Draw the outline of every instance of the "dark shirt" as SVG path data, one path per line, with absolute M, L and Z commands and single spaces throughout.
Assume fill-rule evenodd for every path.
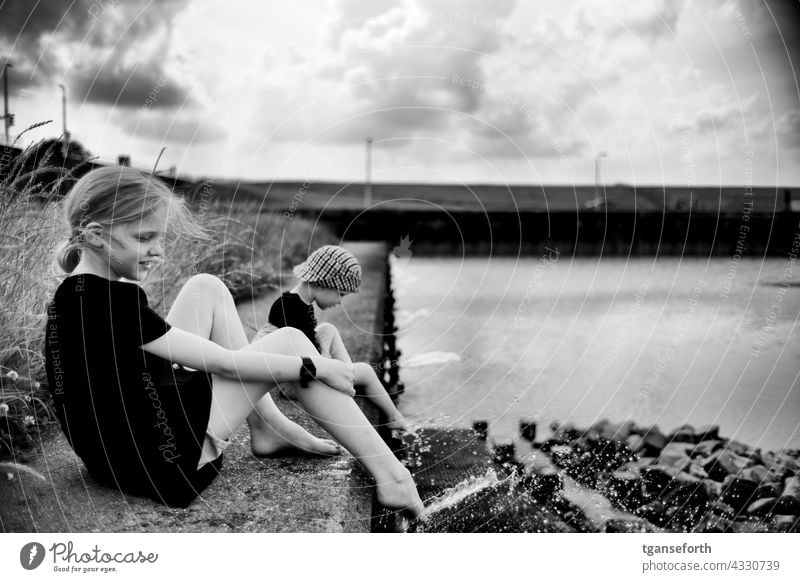
M 110 280 L 95 275 L 80 274 L 68 277 L 61 283 L 48 307 L 45 352 L 49 389 L 53 395 L 56 412 L 66 437 L 93 477 L 103 484 L 136 495 L 143 495 L 173 506 L 185 507 L 212 481 L 221 467 L 221 458 L 197 470 L 210 412 L 211 396 L 211 377 L 205 372 L 174 369 L 171 362 L 145 352 L 139 347 L 165 334 L 172 327 L 149 307 L 145 292 L 137 284 Z
M 282 294 L 273 304 L 270 310 L 268 318 L 269 322 L 277 328 L 288 327 L 293 327 L 302 331 L 312 342 L 319 352 L 320 347 L 317 341 L 315 332 L 317 324 L 313 305 L 308 305 L 302 300 L 298 294 L 287 291 Z

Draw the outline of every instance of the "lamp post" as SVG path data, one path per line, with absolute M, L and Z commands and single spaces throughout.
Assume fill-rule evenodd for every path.
M 364 207 L 369 208 L 372 204 L 371 166 L 371 159 L 373 138 L 367 137 L 365 141 L 366 148 L 365 151 L 365 173 L 364 196 Z
M 14 115 L 9 113 L 8 106 L 8 76 L 9 74 L 8 69 L 14 67 L 10 62 L 6 61 L 3 70 L 4 102 L 4 115 L 3 115 L 5 130 L 5 144 L 10 146 L 9 129 L 14 123 Z
M 70 135 L 67 126 L 67 94 L 65 85 L 62 82 L 58 84 L 62 91 L 62 109 L 63 131 L 63 140 L 62 153 L 65 161 L 67 157 Z
M 595 161 L 595 196 L 596 208 L 599 208 L 601 201 L 604 203 L 604 195 L 601 199 L 600 191 L 601 183 L 600 160 L 609 156 L 604 150 L 596 154 Z

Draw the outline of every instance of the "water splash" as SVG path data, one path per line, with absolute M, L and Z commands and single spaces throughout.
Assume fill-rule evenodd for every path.
M 425 308 L 414 311 L 400 310 L 396 312 L 395 318 L 395 322 L 400 331 L 404 331 L 408 327 L 430 316 L 432 310 Z
M 443 492 L 427 505 L 419 518 L 420 521 L 426 521 L 439 512 L 443 510 L 454 506 L 470 496 L 486 488 L 497 485 L 500 481 L 496 473 L 493 469 L 488 469 L 486 473 L 482 476 L 477 476 L 469 477 Z
M 453 362 L 461 361 L 461 357 L 456 353 L 452 352 L 435 351 L 419 354 L 403 359 L 400 364 L 401 367 L 410 368 L 439 364 L 445 364 Z

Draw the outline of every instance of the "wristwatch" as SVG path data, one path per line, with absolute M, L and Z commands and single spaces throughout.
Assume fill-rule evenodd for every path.
M 300 372 L 300 386 L 304 388 L 308 387 L 310 381 L 316 379 L 316 369 L 312 359 L 307 357 L 302 357 L 302 364 Z

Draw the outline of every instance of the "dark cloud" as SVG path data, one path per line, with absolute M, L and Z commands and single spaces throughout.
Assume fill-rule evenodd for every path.
M 171 39 L 170 22 L 187 4 L 187 0 L 163 0 L 156 2 L 149 0 L 52 0 L 28 3 L 17 0 L 0 4 L 0 48 L 13 61 L 19 88 L 27 84 L 43 84 L 64 80 L 70 91 L 71 99 L 129 107 L 142 107 L 155 87 L 159 89 L 158 100 L 149 99 L 151 108 L 171 107 L 185 103 L 189 91 L 175 79 L 170 79 L 164 64 L 169 51 Z
M 13 82 L 11 86 L 12 93 L 33 85 L 39 84 L 55 72 L 56 67 L 52 59 L 47 56 L 48 38 L 54 34 L 62 34 L 71 38 L 83 37 L 91 24 L 87 13 L 89 2 L 84 0 L 54 0 L 46 2 L 15 0 L 0 0 L 0 57 L 3 63 L 7 59 L 13 63 Z

